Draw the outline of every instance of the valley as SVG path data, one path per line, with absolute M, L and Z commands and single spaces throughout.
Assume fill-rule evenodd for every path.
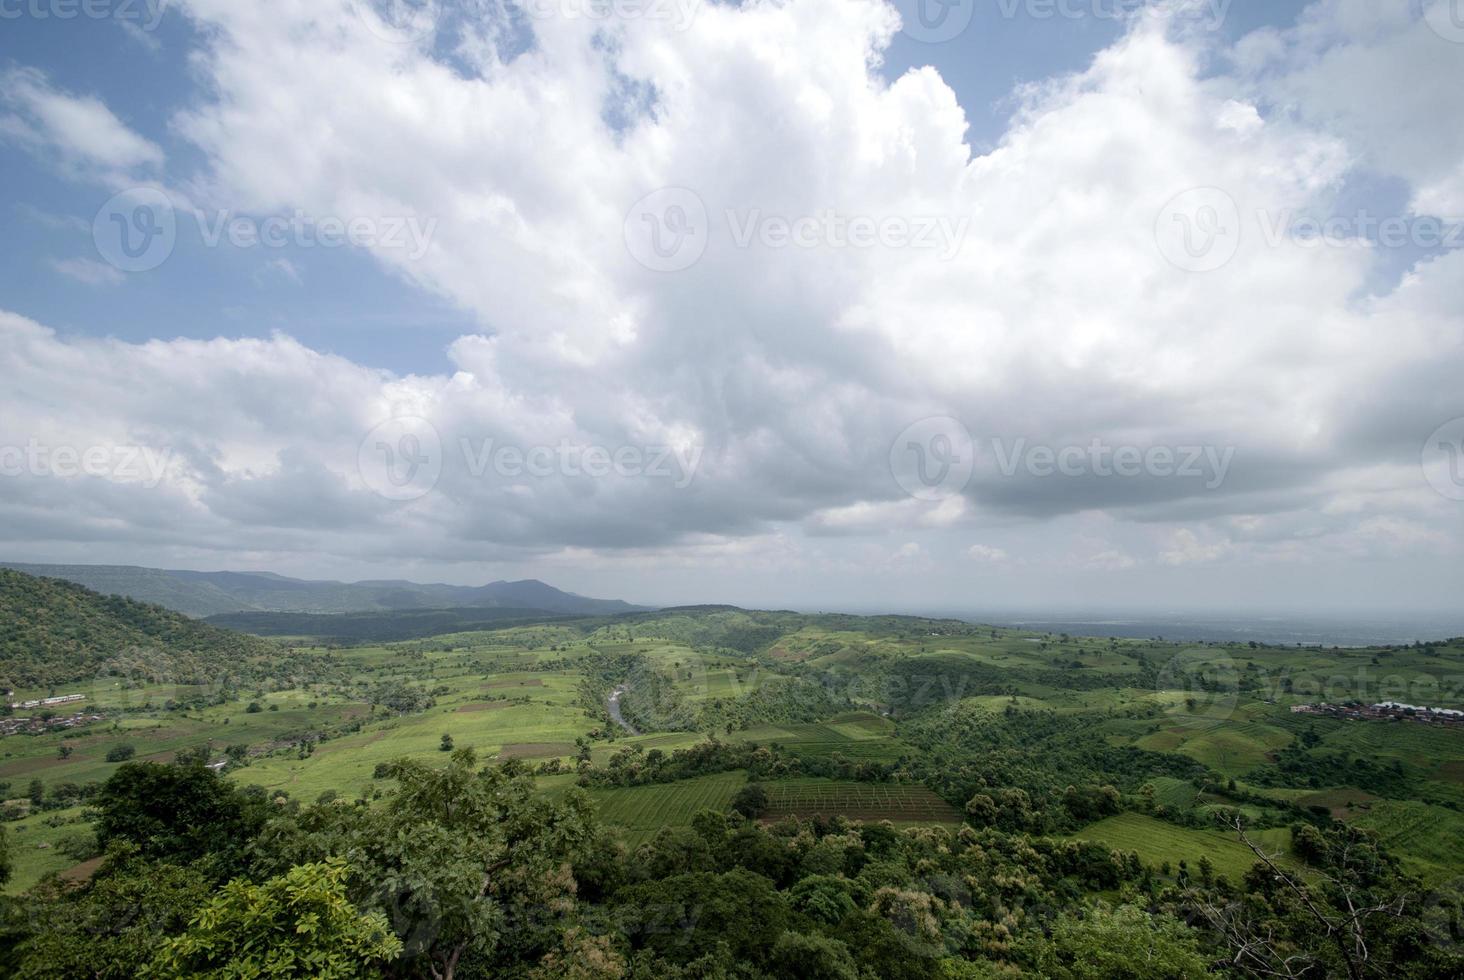
M 1459 641 L 1410 647 L 1341 650 L 1212 645 L 1030 633 L 945 620 L 807 615 L 700 607 L 607 617 L 566 618 L 375 644 L 328 643 L 304 637 L 235 640 L 260 658 L 211 671 L 175 654 L 105 656 L 52 686 L 17 685 L 12 702 L 77 692 L 91 721 L 0 739 L 0 785 L 18 864 L 9 891 L 23 891 L 48 874 L 85 874 L 88 795 L 126 760 L 165 762 L 197 752 L 235 784 L 298 803 L 380 795 L 383 767 L 397 758 L 444 761 L 444 744 L 528 768 L 546 795 L 580 785 L 631 847 L 729 802 L 738 787 L 755 778 L 769 789 L 765 819 L 844 819 L 957 828 L 967 819 L 1106 843 L 1158 868 L 1202 853 L 1234 876 L 1248 865 L 1243 846 L 1215 826 L 1217 815 L 1241 814 L 1283 852 L 1298 820 L 1381 829 L 1406 867 L 1426 880 L 1446 880 L 1464 871 L 1464 730 L 1397 721 L 1357 721 L 1293 710 L 1316 697 L 1367 702 L 1385 685 L 1457 709 L 1464 654 Z M 1024 793 L 1028 814 L 1003 815 L 1002 793 Z M 665 762 L 712 745 L 720 755 L 668 768 Z M 11 709 L 9 721 L 39 720 L 58 708 Z M 993 804 L 972 818 L 968 802 L 979 795 Z

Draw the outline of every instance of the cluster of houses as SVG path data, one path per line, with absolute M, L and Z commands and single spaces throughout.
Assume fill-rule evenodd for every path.
M 1336 704 L 1323 703 L 1294 705 L 1290 710 L 1294 713 L 1320 715 L 1356 720 L 1405 720 L 1450 726 L 1464 727 L 1464 711 L 1413 705 L 1390 701 L 1367 705 L 1358 703 Z
M 66 717 L 55 717 L 43 720 L 40 716 L 0 718 L 0 736 L 16 734 L 36 734 L 47 731 L 72 728 L 102 720 L 104 716 L 98 713 L 79 712 Z
M 24 733 L 34 734 L 52 730 L 71 728 L 101 720 L 103 715 L 96 713 L 78 712 L 66 717 L 53 716 L 44 718 L 39 715 L 24 717 L 0 717 L 0 736 Z M 81 694 L 70 694 L 46 698 L 9 703 L 9 708 L 18 710 L 45 709 L 60 705 L 73 704 L 85 700 L 86 696 Z M 13 692 L 5 691 L 6 696 Z

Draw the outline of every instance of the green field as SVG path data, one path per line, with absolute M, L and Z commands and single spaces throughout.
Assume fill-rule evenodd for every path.
M 1459 861 L 1464 852 L 1464 813 L 1412 801 L 1377 800 L 1358 806 L 1348 818 L 1347 822 L 1376 832 L 1384 844 L 1402 856 L 1408 866 L 1426 880 L 1434 882 L 1456 879 L 1459 874 Z
M 1257 860 L 1252 852 L 1233 836 L 1216 831 L 1185 828 L 1138 814 L 1126 813 L 1108 818 L 1083 829 L 1071 838 L 1100 842 L 1116 850 L 1137 853 L 1143 862 L 1156 867 L 1167 861 L 1176 870 L 1180 861 L 1185 861 L 1193 874 L 1201 856 L 1208 857 L 1218 872 L 1237 882 Z M 1279 853 L 1287 863 L 1295 863 L 1287 855 L 1289 832 L 1283 829 L 1256 832 L 1253 839 L 1270 854 Z
M 960 824 L 960 814 L 949 804 L 921 785 L 852 782 L 823 779 L 791 779 L 768 782 L 769 806 L 765 816 L 768 820 L 795 817 L 803 819 L 842 817 L 850 820 L 869 821 L 889 820 L 897 824 Z
M 620 788 L 593 789 L 589 794 L 606 823 L 625 829 L 628 843 L 635 845 L 649 838 L 662 826 L 687 826 L 695 814 L 705 809 L 725 811 L 739 788 L 747 782 L 745 772 L 729 772 L 673 783 Z

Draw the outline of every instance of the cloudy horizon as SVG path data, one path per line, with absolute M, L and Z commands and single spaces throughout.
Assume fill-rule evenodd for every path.
M 8 179 L 0 323 L 0 560 L 272 571 L 307 578 L 403 578 L 464 584 L 533 576 L 574 592 L 660 605 L 694 602 L 839 610 L 1118 609 L 1453 610 L 1464 581 L 1464 123 L 1464 19 L 1456 1 L 1062 0 L 663 2 L 102 2 L 69 19 L 41 0 L 8 13 L 0 46 L 0 154 Z

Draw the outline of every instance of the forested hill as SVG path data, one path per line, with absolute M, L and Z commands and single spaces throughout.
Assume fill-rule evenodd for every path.
M 114 565 L 43 565 L 0 562 L 0 566 L 30 575 L 64 579 L 105 594 L 119 594 L 197 617 L 244 612 L 287 612 L 321 614 L 455 608 L 537 610 L 542 615 L 612 615 L 645 609 L 620 600 L 591 598 L 564 591 L 537 580 L 498 581 L 479 586 L 417 583 L 403 580 L 347 582 L 298 579 L 261 571 L 188 571 Z
M 264 641 L 203 623 L 164 608 L 119 596 L 104 596 L 64 580 L 36 577 L 0 567 L 0 688 L 41 688 L 93 679 L 103 674 L 164 676 L 178 683 L 204 682 L 248 668 L 250 661 L 271 657 L 275 649 Z

